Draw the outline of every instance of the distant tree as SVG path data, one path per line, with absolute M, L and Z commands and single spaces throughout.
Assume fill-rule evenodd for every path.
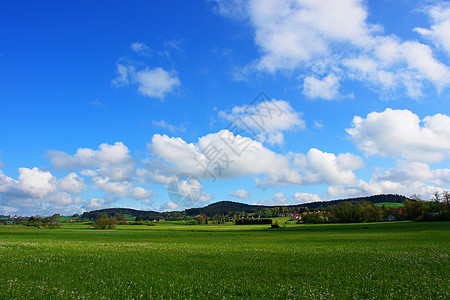
M 370 204 L 363 206 L 361 212 L 363 220 L 367 221 L 368 222 L 380 221 L 383 217 L 383 209 L 372 205 Z
M 135 220 L 136 222 L 143 221 L 143 218 L 139 215 L 137 216 L 136 216 Z
M 408 219 L 413 220 L 423 220 L 424 215 L 430 210 L 428 202 L 421 199 L 419 195 L 416 194 L 412 195 L 410 200 L 406 200 L 405 203 L 405 209 Z
M 444 191 L 442 192 L 442 196 L 445 206 L 446 204 L 446 208 L 447 212 L 450 212 L 450 191 Z
M 93 224 L 94 229 L 112 229 L 116 228 L 117 223 L 118 223 L 116 218 L 114 217 L 109 217 L 105 214 L 100 214 Z
M 205 222 L 206 220 L 204 215 L 198 215 L 193 218 L 197 221 L 197 224 L 205 224 Z
M 25 224 L 27 226 L 39 227 L 43 224 L 37 220 L 34 216 L 31 216 Z

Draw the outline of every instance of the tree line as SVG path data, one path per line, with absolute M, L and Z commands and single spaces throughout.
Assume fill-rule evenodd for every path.
M 345 202 L 330 206 L 321 211 L 313 211 L 301 215 L 301 219 L 298 223 L 346 223 L 369 222 L 400 220 L 427 221 L 450 221 L 450 192 L 444 191 L 440 193 L 436 192 L 432 200 L 428 201 L 423 200 L 419 195 L 414 195 L 409 199 L 405 200 L 404 207 L 396 208 L 381 206 L 376 206 L 370 202 L 366 202 L 354 204 L 350 202 Z

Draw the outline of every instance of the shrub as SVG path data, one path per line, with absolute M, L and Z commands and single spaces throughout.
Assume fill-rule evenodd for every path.
M 108 217 L 105 215 L 100 215 L 93 224 L 94 229 L 114 229 L 116 228 L 116 224 L 118 223 L 115 217 Z

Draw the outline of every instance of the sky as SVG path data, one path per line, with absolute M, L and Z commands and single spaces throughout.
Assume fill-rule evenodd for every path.
M 293 204 L 387 193 L 409 196 L 416 194 L 429 201 L 435 192 L 450 189 L 450 1 L 379 0 L 375 1 L 344 0 L 216 1 L 18 1 L 0 2 L 0 214 L 25 215 L 70 214 L 111 207 L 124 207 L 158 211 L 181 210 L 225 200 L 264 205 Z

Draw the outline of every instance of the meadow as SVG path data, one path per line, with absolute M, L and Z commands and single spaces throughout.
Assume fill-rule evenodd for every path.
M 345 224 L 324 224 L 316 225 L 288 224 L 285 228 L 269 229 L 267 225 L 236 226 L 232 225 L 186 225 L 182 222 L 161 222 L 156 226 L 120 225 L 114 230 L 93 230 L 86 224 L 66 224 L 56 229 L 39 229 L 16 225 L 0 225 L 0 299 L 130 299 L 151 298 L 162 299 L 217 298 L 234 299 L 242 298 L 325 299 L 367 299 L 371 298 L 408 299 L 448 299 L 450 295 L 450 222 L 421 223 L 405 222 Z

